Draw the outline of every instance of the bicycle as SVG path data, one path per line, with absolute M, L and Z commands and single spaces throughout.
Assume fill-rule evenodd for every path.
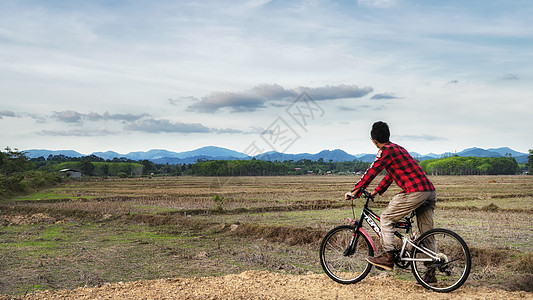
M 398 268 L 406 269 L 410 266 L 413 274 L 417 281 L 425 288 L 438 292 L 450 292 L 458 288 L 467 280 L 471 267 L 471 256 L 469 248 L 462 238 L 451 230 L 440 228 L 436 228 L 423 233 L 418 238 L 416 232 L 407 237 L 395 230 L 395 235 L 402 240 L 402 248 L 395 251 L 394 263 Z M 364 190 L 363 195 L 366 200 L 359 219 L 355 219 L 354 197 L 352 200 L 352 211 L 354 219 L 348 218 L 352 225 L 342 225 L 334 228 L 328 232 L 322 241 L 319 252 L 321 265 L 326 274 L 335 281 L 342 284 L 351 284 L 359 282 L 369 274 L 373 265 L 366 261 L 366 257 L 373 256 L 376 250 L 376 246 L 370 235 L 362 226 L 364 219 L 380 238 L 381 230 L 375 220 L 380 221 L 380 217 L 369 208 L 369 201 L 374 199 L 368 191 Z M 406 230 L 404 235 L 409 235 L 412 228 L 412 220 L 415 215 L 414 211 L 395 224 L 395 228 Z M 432 281 L 436 278 L 436 282 Z

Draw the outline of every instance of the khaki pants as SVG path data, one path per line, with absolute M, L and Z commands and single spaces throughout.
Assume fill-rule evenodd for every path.
M 436 191 L 425 191 L 423 192 L 401 193 L 394 196 L 391 200 L 388 206 L 381 214 L 381 221 L 380 221 L 382 233 L 381 242 L 384 251 L 391 251 L 395 250 L 394 237 L 394 224 L 415 209 L 417 218 L 417 224 L 419 231 L 419 236 L 423 233 L 433 228 L 433 215 L 437 197 Z M 430 249 L 435 250 L 434 240 L 431 245 L 425 245 Z M 420 206 L 428 199 L 429 205 Z

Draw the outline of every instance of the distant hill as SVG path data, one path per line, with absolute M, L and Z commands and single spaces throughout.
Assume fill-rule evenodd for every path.
M 189 164 L 197 162 L 199 160 L 247 160 L 252 158 L 244 153 L 220 147 L 208 146 L 193 150 L 182 152 L 174 152 L 162 149 L 154 149 L 147 151 L 139 151 L 122 154 L 113 151 L 99 152 L 95 152 L 90 154 L 106 159 L 121 158 L 123 157 L 134 160 L 149 160 L 161 164 Z M 335 162 L 359 160 L 366 162 L 374 162 L 376 153 L 368 154 L 365 153 L 353 155 L 339 149 L 334 150 L 323 150 L 315 154 L 305 153 L 293 154 L 289 154 L 272 151 L 257 155 L 255 158 L 259 160 L 272 161 L 282 161 L 291 160 L 296 161 L 304 159 L 316 161 L 322 158 L 325 162 L 331 161 Z M 528 160 L 528 154 L 515 151 L 507 147 L 488 149 L 475 147 L 469 148 L 457 153 L 446 152 L 442 154 L 437 154 L 431 153 L 423 155 L 415 152 L 410 153 L 412 156 L 420 161 L 454 155 L 463 156 L 488 157 L 500 157 L 510 153 L 519 163 L 526 163 Z M 80 153 L 72 150 L 55 150 L 31 149 L 24 151 L 29 158 L 35 158 L 42 157 L 46 158 L 50 155 L 62 155 L 72 157 L 81 157 L 86 155 Z
M 118 158 L 125 157 L 125 155 L 112 151 L 108 151 L 104 152 L 95 152 L 91 154 L 102 158 L 107 160 L 108 159 L 110 160 L 114 158 Z
M 431 153 L 423 155 L 416 152 L 410 152 L 410 155 L 414 158 L 420 161 L 424 161 L 424 160 L 440 158 L 442 156 L 440 155 Z
M 322 159 L 326 162 L 332 161 L 333 162 L 352 161 L 357 159 L 355 155 L 351 155 L 340 149 L 334 150 L 324 150 L 318 153 L 314 154 L 305 153 L 295 154 L 286 154 L 274 151 L 267 152 L 256 156 L 256 159 L 268 161 L 284 161 L 291 160 L 296 161 L 306 159 L 314 161 L 319 161 L 317 160 Z
M 177 153 L 175 152 L 169 153 L 166 155 L 162 155 L 158 157 L 146 158 L 156 163 L 165 164 L 190 164 L 195 163 L 199 160 L 247 160 L 252 158 L 247 155 L 233 150 L 224 148 L 212 146 L 207 146 L 195 150 Z
M 221 147 L 207 146 L 195 150 L 183 152 L 176 152 L 160 149 L 154 149 L 147 151 L 139 151 L 122 154 L 113 151 L 99 152 L 94 152 L 88 155 L 94 155 L 106 159 L 120 158 L 124 157 L 133 160 L 149 160 L 158 163 L 182 163 L 195 163 L 198 159 L 209 160 L 230 160 L 251 159 L 251 157 L 239 152 Z M 46 158 L 50 155 L 63 155 L 71 157 L 81 157 L 86 155 L 70 150 L 51 150 L 32 149 L 24 151 L 29 158 L 37 158 L 42 156 Z
M 522 155 L 518 156 L 513 156 L 517 162 L 518 163 L 527 163 L 529 161 L 528 156 L 529 155 Z
M 525 155 L 527 156 L 527 154 L 516 151 L 511 149 L 507 147 L 503 147 L 499 148 L 493 148 L 487 149 L 487 151 L 494 152 L 500 154 L 501 156 L 505 156 L 506 154 L 510 154 L 514 157 L 517 157 Z
M 509 154 L 519 163 L 528 163 L 528 154 L 522 153 L 511 149 L 507 147 L 495 148 L 484 150 L 486 149 L 477 148 L 475 147 L 473 148 L 466 149 L 456 154 L 459 156 L 465 157 L 469 156 L 480 157 L 502 157 Z
M 333 162 L 352 161 L 356 159 L 357 158 L 353 155 L 349 154 L 344 151 L 339 149 L 334 149 L 336 150 L 324 150 L 312 156 L 312 160 L 317 160 L 321 158 L 323 158 L 323 160 L 327 162 L 330 160 L 335 161 Z
M 487 150 L 475 147 L 473 148 L 466 149 L 456 154 L 459 156 L 465 157 L 469 156 L 480 157 L 499 157 L 504 156 L 498 153 Z
M 376 158 L 376 154 L 364 154 L 364 155 L 359 157 L 358 160 L 365 162 L 374 162 L 375 158 Z
M 203 147 L 195 150 L 178 153 L 177 157 L 182 158 L 192 157 L 196 156 L 217 157 L 233 157 L 239 159 L 251 159 L 248 155 L 232 150 L 220 147 L 210 146 L 206 146 L 208 147 Z
M 295 161 L 303 159 L 310 159 L 311 154 L 307 153 L 295 154 L 286 154 L 274 151 L 268 151 L 270 152 L 263 153 L 256 156 L 254 157 L 259 160 L 270 161 L 286 161 L 293 160 Z
M 160 149 L 153 149 L 145 152 L 141 151 L 131 152 L 125 155 L 126 158 L 134 160 L 152 160 L 159 159 L 167 157 L 178 157 L 178 153 Z
M 42 156 L 42 157 L 46 158 L 50 155 L 62 155 L 70 157 L 80 157 L 85 156 L 85 155 L 73 150 L 54 150 L 36 149 L 32 149 L 30 150 L 24 150 L 24 153 L 25 151 L 27 157 L 32 158 L 37 158 Z
M 489 151 L 493 152 L 498 153 L 503 156 L 510 154 L 513 156 L 518 163 L 527 163 L 529 154 L 525 153 L 522 153 L 511 149 L 507 147 L 503 147 L 499 148 L 495 148 L 487 149 Z

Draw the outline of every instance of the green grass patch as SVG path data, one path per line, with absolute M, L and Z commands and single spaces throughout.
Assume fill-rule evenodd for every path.
M 25 201 L 35 201 L 36 203 L 41 202 L 60 202 L 65 200 L 74 199 L 79 199 L 81 198 L 85 200 L 96 198 L 92 195 L 84 195 L 79 193 L 73 192 L 69 192 L 65 185 L 65 187 L 57 188 L 46 190 L 24 195 L 17 196 L 9 200 L 14 202 Z
M 131 205 L 132 209 L 134 212 L 143 213 L 160 213 L 173 212 L 178 210 L 176 209 L 153 205 Z
M 61 193 L 60 190 L 56 189 L 55 190 L 40 192 L 35 193 L 27 195 L 19 196 L 12 199 L 14 201 L 34 201 L 62 199 L 67 199 L 74 198 L 73 196 L 69 194 Z

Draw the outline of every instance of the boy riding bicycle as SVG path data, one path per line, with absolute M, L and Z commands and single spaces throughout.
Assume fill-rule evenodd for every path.
M 393 181 L 403 190 L 394 196 L 385 210 L 381 213 L 381 226 L 382 232 L 381 243 L 384 253 L 376 257 L 368 257 L 367 262 L 387 270 L 392 270 L 394 265 L 394 224 L 412 211 L 416 210 L 417 225 L 421 234 L 433 228 L 433 215 L 437 197 L 435 188 L 419 165 L 404 148 L 389 141 L 390 133 L 387 123 L 379 121 L 373 124 L 371 132 L 371 140 L 379 150 L 374 162 L 355 185 L 354 189 L 346 195 L 346 199 L 353 197 L 359 197 L 363 191 L 382 170 L 386 169 L 387 174 L 372 193 L 372 196 L 384 193 Z M 430 248 L 435 249 L 434 242 L 433 245 L 426 245 Z M 433 271 L 431 277 L 435 277 Z M 427 201 L 427 206 L 423 204 Z

